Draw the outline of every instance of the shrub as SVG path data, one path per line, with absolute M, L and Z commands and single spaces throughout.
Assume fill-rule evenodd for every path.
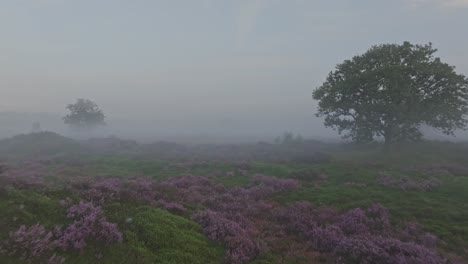
M 63 264 L 65 262 L 65 258 L 57 255 L 55 254 L 54 254 L 48 259 L 47 264 Z
M 39 258 L 43 256 L 55 248 L 56 242 L 52 233 L 47 231 L 42 225 L 37 224 L 29 227 L 23 226 L 25 225 L 20 226 L 18 230 L 11 232 L 9 236 L 9 240 L 3 242 L 2 250 L 6 253 L 11 256 L 18 256 L 22 259 L 30 261 L 34 259 Z
M 101 208 L 90 203 L 80 203 L 69 208 L 67 216 L 75 221 L 63 230 L 58 229 L 56 232 L 59 237 L 57 242 L 59 247 L 65 250 L 72 249 L 83 250 L 89 241 L 99 241 L 108 244 L 115 242 L 122 242 L 122 235 L 115 224 L 107 222 Z
M 350 263 L 371 264 L 379 263 L 383 264 L 386 263 L 390 264 L 388 254 L 382 248 L 375 244 L 372 240 L 356 238 L 343 238 L 337 246 L 334 251 L 337 263 L 341 263 L 346 264 Z
M 200 224 L 203 228 L 204 232 L 210 239 L 223 243 L 226 247 L 226 261 L 229 263 L 245 263 L 252 259 L 260 253 L 260 248 L 253 237 L 252 231 L 241 226 L 238 222 L 230 220 L 219 213 L 208 210 L 195 214 L 192 219 Z
M 370 222 L 364 210 L 360 209 L 361 208 L 357 208 L 347 212 L 343 215 L 341 221 L 337 224 L 345 234 L 350 235 L 358 235 L 367 234 L 370 232 L 369 227 Z
M 274 177 L 270 177 L 258 174 L 256 176 L 255 174 L 252 184 L 255 186 L 263 186 L 271 188 L 276 192 L 280 192 L 291 191 L 299 189 L 300 186 L 298 181 L 293 179 L 279 179 Z
M 308 202 L 299 202 L 276 210 L 274 214 L 277 222 L 282 225 L 284 229 L 305 239 L 313 249 L 323 253 L 329 253 L 333 255 L 338 263 L 409 263 L 413 264 L 432 263 L 445 263 L 443 258 L 431 249 L 435 247 L 438 238 L 430 234 L 423 232 L 419 225 L 410 224 L 403 230 L 391 229 L 388 210 L 379 204 L 373 204 L 368 209 L 355 208 L 338 216 L 335 211 L 324 208 L 315 208 Z M 402 240 L 397 239 L 399 236 Z
M 391 187 L 397 187 L 405 191 L 409 190 L 428 191 L 433 191 L 437 189 L 442 185 L 441 181 L 433 177 L 427 180 L 415 181 L 410 179 L 404 178 L 395 178 L 382 174 L 377 178 L 377 183 L 382 186 Z
M 405 242 L 395 239 L 389 238 L 375 237 L 354 238 L 345 238 L 339 243 L 334 252 L 335 256 L 337 257 L 338 263 L 389 263 L 404 264 L 408 263 L 415 264 L 439 264 L 446 263 L 446 261 L 434 252 L 422 246 L 413 243 Z

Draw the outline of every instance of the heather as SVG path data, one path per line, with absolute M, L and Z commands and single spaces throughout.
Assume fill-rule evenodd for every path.
M 441 181 L 436 178 L 432 177 L 426 180 L 415 181 L 411 179 L 405 178 L 395 178 L 381 173 L 377 181 L 380 185 L 385 186 L 397 187 L 403 190 L 413 190 L 428 191 L 432 191 L 440 187 Z
M 59 153 L 14 161 L 6 157 L 0 164 L 0 263 L 286 263 L 465 263 L 468 255 L 468 214 L 466 190 L 468 178 L 460 156 L 441 151 L 436 158 L 426 150 L 430 145 L 415 147 L 421 155 L 409 164 L 408 159 L 414 155 L 408 149 L 397 154 L 377 154 L 369 149 L 331 146 L 325 155 L 299 157 L 310 148 L 311 153 L 327 150 L 322 144 L 313 149 L 310 145 L 283 146 L 263 144 L 244 146 L 184 146 L 171 144 L 141 145 L 112 138 L 76 144 L 91 154 L 81 155 L 77 149 L 71 154 L 61 148 Z M 463 146 L 442 146 L 458 153 Z M 249 153 L 244 160 L 239 159 L 244 152 Z M 95 151 L 88 144 L 99 146 Z M 285 157 L 293 153 L 294 159 Z
M 99 241 L 106 244 L 118 242 L 122 242 L 122 234 L 119 230 L 116 224 L 108 222 L 103 214 L 101 208 L 90 203 L 80 203 L 77 205 L 73 205 L 67 209 L 67 217 L 74 221 L 65 227 L 55 226 L 52 230 L 48 230 L 43 226 L 38 224 L 28 227 L 22 225 L 15 231 L 10 233 L 8 238 L 2 241 L 1 248 L 2 253 L 11 256 L 17 256 L 21 259 L 30 262 L 40 261 L 45 256 L 50 256 L 46 263 L 57 263 L 64 262 L 65 258 L 57 255 L 53 252 L 64 252 L 74 250 L 79 251 L 83 251 L 89 243 Z
M 377 203 L 366 209 L 356 208 L 342 214 L 338 214 L 326 208 L 317 208 L 306 202 L 293 204 L 288 207 L 279 209 L 275 214 L 278 222 L 282 223 L 288 231 L 300 235 L 315 251 L 331 254 L 338 263 L 446 263 L 446 260 L 435 251 L 431 250 L 437 242 L 437 238 L 431 234 L 425 233 L 423 240 L 419 239 L 417 232 L 412 235 L 406 230 L 399 230 L 391 227 L 388 210 Z

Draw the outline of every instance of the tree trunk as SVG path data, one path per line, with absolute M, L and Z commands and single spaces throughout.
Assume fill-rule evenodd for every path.
M 384 150 L 385 152 L 389 152 L 391 148 L 391 146 L 393 142 L 393 129 L 391 127 L 386 129 L 384 137 Z
M 389 152 L 391 147 L 391 140 L 387 137 L 385 137 L 384 146 L 384 152 Z

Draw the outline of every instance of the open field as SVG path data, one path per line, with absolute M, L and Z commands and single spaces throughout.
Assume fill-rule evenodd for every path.
M 0 141 L 0 216 L 1 263 L 448 263 L 468 263 L 468 143 L 427 142 L 397 147 L 388 153 L 383 153 L 378 145 L 361 147 L 350 145 L 327 144 L 311 141 L 295 144 L 205 145 L 187 146 L 164 142 L 144 145 L 113 138 L 77 142 L 52 133 L 37 133 Z

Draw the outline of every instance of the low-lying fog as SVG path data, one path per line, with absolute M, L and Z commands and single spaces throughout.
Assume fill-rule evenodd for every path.
M 380 43 L 401 43 L 406 40 L 416 43 L 433 42 L 446 62 L 457 67 L 459 73 L 468 73 L 468 36 L 461 33 L 466 31 L 468 1 L 421 1 L 409 0 L 387 1 L 267 1 L 259 0 L 225 1 L 113 1 L 24 0 L 0 2 L 0 137 L 30 132 L 33 122 L 40 122 L 41 129 L 54 131 L 65 135 L 82 137 L 84 134 L 72 134 L 60 120 L 66 113 L 65 106 L 80 98 L 92 99 L 104 110 L 108 126 L 88 136 L 103 136 L 112 135 L 143 140 L 222 141 L 237 141 L 270 140 L 287 131 L 318 139 L 335 140 L 339 138 L 336 133 L 324 128 L 322 120 L 315 117 L 316 103 L 312 99 L 312 90 L 321 84 L 335 65 Z

